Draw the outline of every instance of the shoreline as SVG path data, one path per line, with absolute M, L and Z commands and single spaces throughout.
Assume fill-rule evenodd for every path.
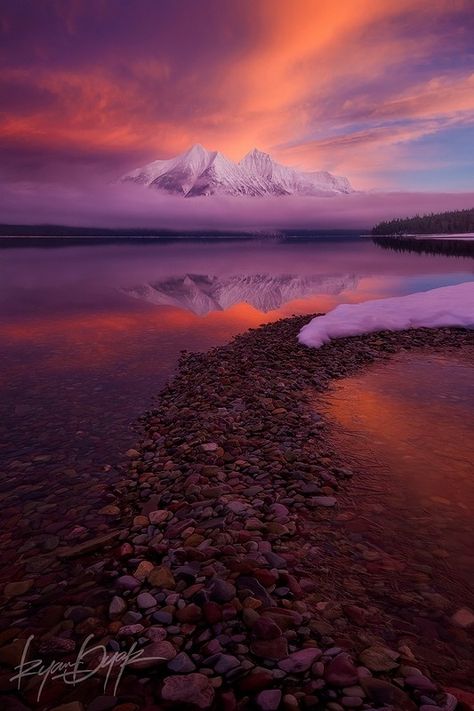
M 410 632 L 400 632 L 391 612 L 379 608 L 369 592 L 334 576 L 331 560 L 339 554 L 333 547 L 339 493 L 358 485 L 331 450 L 325 434 L 326 423 L 308 405 L 315 392 L 324 392 L 333 379 L 347 376 L 402 349 L 454 349 L 473 344 L 473 333 L 463 329 L 420 329 L 395 333 L 385 332 L 337 340 L 316 351 L 297 344 L 296 333 L 311 317 L 306 315 L 277 321 L 246 332 L 226 345 L 202 354 L 184 354 L 174 379 L 161 392 L 157 408 L 143 416 L 143 441 L 130 452 L 130 477 L 115 484 L 109 510 L 110 537 L 82 551 L 59 549 L 59 555 L 71 561 L 70 579 L 64 592 L 52 591 L 46 612 L 63 598 L 62 616 L 45 630 L 45 600 L 30 599 L 32 614 L 16 625 L 17 637 L 27 637 L 36 624 L 50 642 L 49 654 L 67 638 L 71 654 L 89 630 L 118 650 L 137 640 L 166 660 L 138 673 L 127 673 L 118 690 L 116 703 L 133 703 L 139 709 L 166 702 L 162 708 L 186 708 L 186 699 L 199 700 L 198 708 L 239 709 L 313 709 L 378 708 L 386 702 L 406 711 L 425 705 L 429 696 L 434 708 L 454 708 L 452 702 L 424 675 L 431 670 L 418 664 L 409 643 Z M 468 636 L 468 631 L 456 628 L 452 634 Z M 67 697 L 71 702 L 81 696 L 78 690 Z M 71 605 L 87 612 L 70 614 Z M 90 701 L 101 693 L 92 688 Z M 457 609 L 443 612 L 448 619 Z

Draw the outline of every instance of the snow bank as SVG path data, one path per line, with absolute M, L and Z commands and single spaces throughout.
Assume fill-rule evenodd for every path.
M 461 326 L 474 328 L 474 281 L 453 286 L 443 287 L 424 292 L 418 292 L 405 296 L 382 299 L 353 304 L 341 304 L 327 314 L 313 319 L 302 328 L 298 336 L 299 342 L 310 347 L 319 347 L 333 339 L 384 330 L 396 331 L 419 327 Z

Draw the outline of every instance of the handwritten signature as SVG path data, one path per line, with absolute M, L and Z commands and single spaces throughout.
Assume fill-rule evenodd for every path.
M 17 681 L 17 687 L 19 691 L 23 680 L 29 677 L 38 677 L 42 679 L 38 690 L 37 701 L 39 701 L 45 685 L 48 680 L 52 681 L 60 679 L 67 685 L 76 686 L 105 669 L 104 693 L 114 669 L 118 672 L 114 682 L 113 692 L 116 696 L 117 689 L 126 667 L 138 662 L 163 661 L 164 657 L 144 657 L 144 649 L 136 650 L 137 642 L 134 642 L 128 651 L 118 652 L 109 652 L 103 644 L 87 647 L 94 635 L 90 634 L 83 642 L 75 661 L 53 661 L 45 665 L 41 658 L 27 660 L 28 654 L 35 635 L 32 635 L 28 638 L 24 647 L 20 663 L 14 668 L 17 673 L 11 677 L 9 681 Z M 84 666 L 86 658 L 89 657 L 89 665 L 93 656 L 99 660 L 94 662 L 95 666 L 91 668 Z

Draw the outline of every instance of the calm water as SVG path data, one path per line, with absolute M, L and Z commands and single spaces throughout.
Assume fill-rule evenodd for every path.
M 203 350 L 226 341 L 250 327 L 296 313 L 322 312 L 341 302 L 363 300 L 427 289 L 472 279 L 472 260 L 386 251 L 365 240 L 350 237 L 292 241 L 222 240 L 218 241 L 174 240 L 149 243 L 93 244 L 47 248 L 11 246 L 0 250 L 0 434 L 2 525 L 0 540 L 3 566 L 0 579 L 15 580 L 34 574 L 46 585 L 61 574 L 60 564 L 47 556 L 59 545 L 107 529 L 109 521 L 97 511 L 108 501 L 108 485 L 121 475 L 120 462 L 136 438 L 132 425 L 172 373 L 181 350 Z
M 0 353 L 1 363 L 0 433 L 1 451 L 7 460 L 30 461 L 33 456 L 49 456 L 80 468 L 93 466 L 99 468 L 116 461 L 133 440 L 130 424 L 151 402 L 151 398 L 173 371 L 180 351 L 207 349 L 250 327 L 291 314 L 324 311 L 338 303 L 401 294 L 473 279 L 472 260 L 431 255 L 399 254 L 380 249 L 367 240 L 351 237 L 298 241 L 179 240 L 132 245 L 128 243 L 50 248 L 12 248 L 0 250 Z
M 358 462 L 359 484 L 351 489 L 351 496 L 358 498 L 355 508 L 360 516 L 365 510 L 368 517 L 385 524 L 377 532 L 376 544 L 392 552 L 396 541 L 396 551 L 409 550 L 407 558 L 418 559 L 419 563 L 429 563 L 434 571 L 444 562 L 450 567 L 450 575 L 439 575 L 439 583 L 448 596 L 461 593 L 461 603 L 472 605 L 474 601 L 474 553 L 472 545 L 472 513 L 474 506 L 474 349 L 464 349 L 460 352 L 440 352 L 403 353 L 391 358 L 389 362 L 370 366 L 360 375 L 336 381 L 324 398 L 326 415 L 335 425 L 335 445 L 341 454 Z M 449 589 L 455 582 L 456 590 Z

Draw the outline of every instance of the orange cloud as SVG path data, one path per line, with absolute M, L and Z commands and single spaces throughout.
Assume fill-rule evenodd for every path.
M 271 0 L 252 0 L 215 7 L 210 3 L 190 7 L 184 18 L 172 5 L 165 14 L 157 5 L 140 16 L 140 8 L 130 15 L 128 29 L 114 3 L 103 0 L 95 4 L 96 33 L 84 34 L 91 21 L 80 2 L 54 4 L 55 11 L 76 50 L 75 59 L 64 53 L 64 61 L 59 61 L 49 43 L 40 44 L 41 26 L 32 41 L 36 60 L 28 65 L 22 57 L 5 65 L 1 81 L 23 93 L 26 101 L 32 94 L 30 110 L 5 101 L 0 116 L 0 137 L 17 145 L 66 150 L 72 148 L 153 158 L 170 156 L 198 141 L 238 159 L 253 145 L 270 151 L 278 158 L 309 168 L 341 169 L 351 177 L 364 174 L 360 150 L 368 150 L 368 173 L 377 166 L 375 151 L 386 150 L 390 158 L 399 156 L 396 146 L 447 128 L 440 120 L 469 120 L 474 108 L 474 76 L 467 67 L 461 49 L 469 44 L 470 0 L 357 0 L 302 0 L 278 4 Z M 176 13 L 175 43 L 166 43 L 166 14 Z M 3 25 L 6 36 L 15 30 L 7 17 Z M 194 24 L 210 34 L 202 37 L 192 31 Z M 448 54 L 452 67 L 440 72 Z M 405 123 L 389 130 L 388 126 L 394 121 Z M 43 104 L 33 93 L 44 92 Z M 148 28 L 156 25 L 156 39 Z

